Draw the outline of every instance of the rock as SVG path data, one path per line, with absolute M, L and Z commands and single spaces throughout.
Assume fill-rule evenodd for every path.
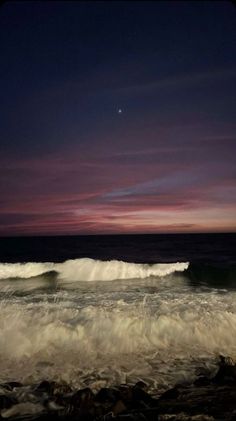
M 39 403 L 23 402 L 12 406 L 11 408 L 5 409 L 1 411 L 1 416 L 4 418 L 16 417 L 18 416 L 33 415 L 38 414 L 44 411 L 44 407 Z
M 197 386 L 205 386 L 210 384 L 211 382 L 212 381 L 208 378 L 204 376 L 202 376 L 198 378 L 194 381 L 194 385 Z
M 202 414 L 191 416 L 182 412 L 178 414 L 168 414 L 160 415 L 158 420 L 161 421 L 213 421 L 215 420 L 213 417 Z
M 0 409 L 7 409 L 14 405 L 17 401 L 13 397 L 4 395 L 0 395 Z
M 87 405 L 89 401 L 90 402 L 93 401 L 94 395 L 90 388 L 85 388 L 81 390 L 79 390 L 72 395 L 70 399 L 70 403 L 77 407 L 81 407 L 81 405 Z
M 123 402 L 122 400 L 118 400 L 112 408 L 112 412 L 114 416 L 116 416 L 127 410 L 127 408 Z
M 109 417 L 113 417 L 113 411 L 119 411 L 119 404 L 117 407 L 116 405 L 118 401 L 122 401 L 120 391 L 114 388 L 102 388 L 96 395 L 94 398 L 94 410 L 97 417 L 101 417 L 102 420 L 105 415 L 107 420 Z
M 175 399 L 179 396 L 179 392 L 177 387 L 175 387 L 165 392 L 160 396 L 159 400 L 171 399 Z
M 225 357 L 221 355 L 220 354 L 219 367 L 218 371 L 212 380 L 212 382 L 217 383 L 219 383 L 236 382 L 236 364 L 232 358 L 230 357 Z
M 148 407 L 157 406 L 157 400 L 152 398 L 143 388 L 137 387 L 136 384 L 133 388 L 132 393 L 132 400 L 139 406 Z
M 19 382 L 17 382 L 11 381 L 13 382 L 8 382 L 1 385 L 2 386 L 7 389 L 9 390 L 13 390 L 14 388 L 18 388 L 23 386 L 23 384 Z
M 72 392 L 72 390 L 70 386 L 68 384 L 64 383 L 54 383 L 53 388 L 53 394 L 56 395 L 66 395 Z
M 119 390 L 112 388 L 103 388 L 96 394 L 95 399 L 97 401 L 103 403 L 107 402 L 114 403 L 118 400 L 120 399 L 120 394 Z
M 182 386 L 178 388 L 179 394 L 174 398 L 170 398 L 167 393 L 158 400 L 158 409 L 160 414 L 178 414 L 182 412 L 189 416 L 196 416 L 200 414 L 213 417 L 223 421 L 224 420 L 229 420 L 233 410 L 235 409 L 236 395 L 236 389 L 234 385 L 220 385 L 212 383 L 206 386 Z
M 92 391 L 88 388 L 84 388 L 86 389 L 79 390 L 76 392 L 71 396 L 67 398 L 66 399 L 66 403 L 65 408 L 62 412 L 68 416 L 69 415 L 75 415 L 79 417 L 78 419 L 85 420 L 89 420 L 94 418 L 95 411 L 94 402 L 94 395 Z
M 59 421 L 165 421 L 236 421 L 236 390 L 234 376 L 235 363 L 222 356 L 218 372 L 214 381 L 204 376 L 199 377 L 192 385 L 178 385 L 162 394 L 159 399 L 154 399 L 147 391 L 148 387 L 146 383 L 139 381 L 133 386 L 122 384 L 118 387 L 102 388 L 96 395 L 88 388 L 72 392 L 70 386 L 45 380 L 36 386 L 28 387 L 20 389 L 20 382 L 9 382 L 2 386 L 0 397 L 0 418 L 7 417 L 11 419 L 17 417 L 18 421 L 26 420 L 31 421 L 48 421 L 53 418 Z
M 134 388 L 138 388 L 144 390 L 146 392 L 148 389 L 148 385 L 142 381 L 139 381 L 135 384 Z
M 123 402 L 128 402 L 132 400 L 133 392 L 133 388 L 130 386 L 125 384 L 121 384 L 118 389 L 120 394 L 120 396 Z
M 50 382 L 46 380 L 42 381 L 36 388 L 36 391 L 43 392 L 44 392 L 50 395 L 51 394 L 53 393 L 54 386 L 55 382 Z
M 48 382 L 50 381 L 44 380 L 36 387 L 35 391 L 41 393 L 46 393 L 49 395 L 65 395 L 71 393 L 72 391 L 71 387 L 68 384 L 64 383 L 58 383 L 54 381 Z
M 45 407 L 50 411 L 59 411 L 64 409 L 64 405 L 58 405 L 60 404 L 54 401 L 48 400 L 45 404 L 44 402 Z

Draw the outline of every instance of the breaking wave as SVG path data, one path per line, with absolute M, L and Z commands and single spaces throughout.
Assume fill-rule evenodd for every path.
M 183 272 L 188 268 L 189 264 L 188 262 L 175 263 L 139 264 L 113 260 L 105 261 L 95 260 L 88 258 L 82 258 L 80 259 L 68 260 L 62 263 L 55 263 L 51 262 L 39 263 L 34 262 L 24 263 L 0 263 L 0 279 L 17 278 L 26 279 L 46 274 L 52 272 L 57 272 L 59 279 L 74 281 L 109 281 L 121 279 L 146 278 L 152 276 L 162 277 L 175 272 Z
M 127 381 L 127 378 L 142 378 L 150 383 L 155 380 L 159 385 L 167 380 L 174 384 L 179 376 L 190 376 L 192 363 L 200 358 L 213 357 L 219 354 L 236 355 L 236 314 L 228 311 L 224 307 L 215 312 L 211 305 L 204 307 L 204 301 L 202 296 L 200 300 L 188 308 L 180 301 L 176 308 L 176 301 L 163 302 L 155 314 L 146 313 L 139 305 L 125 305 L 121 303 L 111 310 L 107 310 L 102 302 L 98 307 L 90 306 L 83 309 L 64 308 L 55 304 L 48 308 L 48 304 L 24 307 L 18 304 L 1 303 L 1 311 L 0 328 L 3 334 L 0 339 L 1 357 L 2 362 L 0 366 L 2 378 L 16 377 L 25 382 L 29 375 L 31 381 L 43 378 L 63 378 L 67 381 L 79 382 L 80 387 L 91 385 L 100 378 L 111 384 Z M 173 365 L 173 375 L 168 369 Z M 191 295 L 185 298 L 191 301 Z

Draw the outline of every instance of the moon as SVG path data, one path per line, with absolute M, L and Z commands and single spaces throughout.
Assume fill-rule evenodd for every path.
M 122 109 L 120 107 L 118 110 L 118 114 L 122 114 Z

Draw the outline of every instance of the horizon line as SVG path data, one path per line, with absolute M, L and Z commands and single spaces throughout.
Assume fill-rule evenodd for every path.
M 29 234 L 23 235 L 19 234 L 7 235 L 0 235 L 0 239 L 15 238 L 30 238 L 35 237 L 33 238 L 39 237 L 37 238 L 48 237 L 96 237 L 119 236 L 131 236 L 154 235 L 217 235 L 236 234 L 236 231 L 212 231 L 208 232 L 204 231 L 198 232 L 194 231 L 196 232 L 167 232 L 149 233 L 151 232 L 145 233 L 115 233 L 97 234 L 91 233 L 93 234 Z

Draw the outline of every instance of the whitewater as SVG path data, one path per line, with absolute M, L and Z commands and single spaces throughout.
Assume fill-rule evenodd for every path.
M 36 263 L 32 262 L 26 263 L 4 264 L 0 264 L 0 279 L 13 278 L 31 278 L 40 275 L 52 272 L 57 272 L 60 278 L 66 280 L 73 281 L 110 281 L 118 279 L 143 278 L 146 278 L 150 276 L 164 276 L 176 271 L 182 271 L 188 268 L 188 263 L 158 264 L 138 264 L 112 260 L 113 261 L 103 261 L 86 258 L 81 259 L 69 260 L 62 263 Z
M 89 258 L 79 258 L 57 263 L 53 262 L 0 263 L 0 381 L 18 380 L 27 383 L 33 383 L 43 379 L 63 380 L 77 387 L 90 387 L 95 390 L 105 386 L 141 380 L 146 381 L 152 389 L 160 392 L 179 382 L 190 382 L 200 373 L 214 372 L 219 353 L 236 357 L 236 291 L 225 288 L 215 288 L 203 283 L 193 287 L 187 276 L 190 266 L 189 262 L 159 263 L 130 263 L 118 260 L 105 261 Z

